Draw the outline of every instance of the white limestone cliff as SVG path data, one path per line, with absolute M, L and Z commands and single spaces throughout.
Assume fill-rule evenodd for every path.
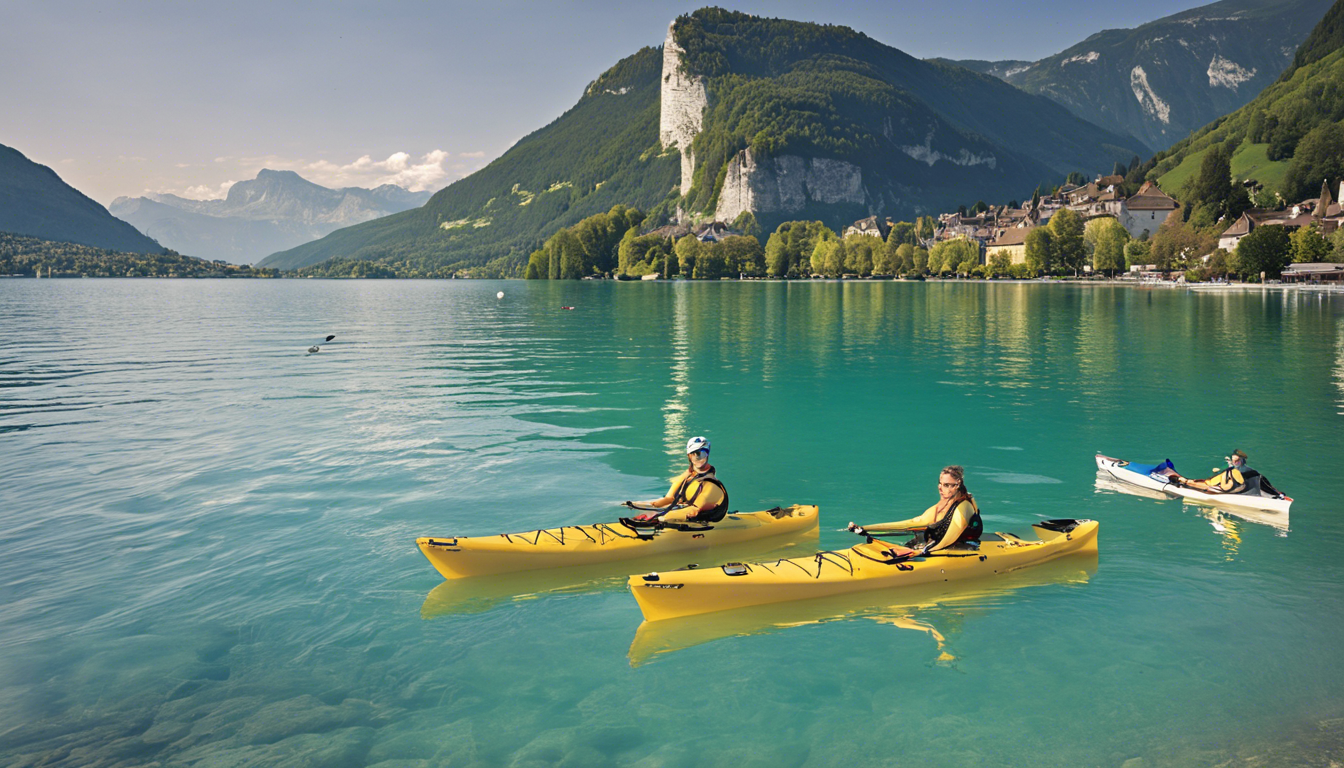
M 741 212 L 766 213 L 796 213 L 802 211 L 808 202 L 864 204 L 866 197 L 860 167 L 844 161 L 788 155 L 771 158 L 759 162 L 748 148 L 730 160 L 714 217 L 717 221 L 732 222 Z
M 664 44 L 660 112 L 660 140 L 664 149 L 677 146 L 681 154 L 681 174 L 680 191 L 683 196 L 690 190 L 694 169 L 694 158 L 691 146 L 692 141 L 702 128 L 704 112 L 708 105 L 706 86 L 703 78 L 684 73 L 681 67 L 684 50 L 676 43 L 673 32 L 673 25 L 669 25 L 667 37 Z

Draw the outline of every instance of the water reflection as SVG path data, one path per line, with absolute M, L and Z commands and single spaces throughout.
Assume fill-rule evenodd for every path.
M 629 652 L 630 664 L 637 667 L 652 661 L 659 656 L 727 638 L 751 636 L 840 621 L 865 620 L 927 634 L 937 644 L 928 661 L 946 665 L 956 662 L 946 635 L 955 634 L 966 619 L 1013 603 L 1019 589 L 1052 585 L 1083 585 L 1097 571 L 1098 559 L 1096 553 L 1066 557 L 1024 569 L 978 581 L 924 586 L 912 589 L 863 592 L 789 603 L 779 603 L 662 621 L 644 622 L 639 626 Z

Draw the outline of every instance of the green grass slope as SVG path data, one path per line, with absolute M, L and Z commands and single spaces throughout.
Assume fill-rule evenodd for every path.
M 462 268 L 488 265 L 494 274 L 510 274 L 552 232 L 623 202 L 649 211 L 663 201 L 677 185 L 680 172 L 678 155 L 661 153 L 658 138 L 661 49 L 646 48 L 617 64 L 592 83 L 577 104 L 554 122 L 524 138 L 488 166 L 440 191 L 423 207 L 342 229 L 314 242 L 268 256 L 258 266 L 297 269 L 335 258 L 378 260 L 403 276 L 446 276 Z

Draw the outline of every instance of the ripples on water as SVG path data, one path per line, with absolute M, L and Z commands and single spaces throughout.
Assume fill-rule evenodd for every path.
M 8 764 L 389 765 L 889 765 L 895 756 L 935 764 L 1117 764 L 1136 756 L 1157 764 L 1207 764 L 1277 752 L 1284 736 L 1339 714 L 1338 607 L 1340 415 L 1344 414 L 1344 327 L 1339 299 L 1276 293 L 1227 295 L 1034 285 L 780 284 L 620 285 L 447 282 L 86 281 L 0 281 L 0 760 Z M 708 433 L 736 506 L 820 503 L 826 547 L 844 546 L 843 522 L 903 518 L 929 503 L 938 466 L 962 462 L 993 525 L 1019 529 L 1042 517 L 1085 516 L 1102 520 L 1101 557 L 1092 572 L 890 605 L 830 606 L 809 614 L 731 617 L 670 632 L 645 630 L 621 580 L 492 602 L 469 614 L 432 609 L 438 578 L 414 547 L 415 535 L 478 534 L 612 517 L 614 501 L 661 493 L 688 433 Z M 1093 488 L 1092 451 L 1201 467 L 1240 445 L 1296 502 L 1290 531 Z M 338 338 L 313 356 L 304 349 L 330 332 Z

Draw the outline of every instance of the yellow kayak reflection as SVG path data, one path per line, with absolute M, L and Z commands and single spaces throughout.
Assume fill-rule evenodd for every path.
M 972 581 L 933 584 L 896 590 L 860 592 L 802 601 L 769 604 L 739 609 L 642 623 L 638 628 L 628 654 L 631 665 L 637 667 L 654 660 L 658 656 L 726 638 L 767 634 L 795 627 L 851 620 L 867 620 L 928 634 L 937 644 L 935 662 L 950 663 L 956 659 L 948 650 L 944 632 L 954 631 L 968 615 L 989 611 L 1005 603 L 1018 589 L 1059 584 L 1085 584 L 1096 571 L 1099 558 L 1094 550 L 1004 574 Z
M 484 612 L 502 604 L 527 601 L 547 595 L 592 593 L 625 588 L 629 573 L 679 568 L 693 561 L 706 566 L 734 560 L 769 559 L 798 556 L 815 550 L 819 538 L 816 525 L 790 536 L 719 546 L 700 552 L 669 553 L 608 563 L 459 578 L 445 581 L 430 591 L 421 607 L 421 617 L 426 620 L 451 615 Z

